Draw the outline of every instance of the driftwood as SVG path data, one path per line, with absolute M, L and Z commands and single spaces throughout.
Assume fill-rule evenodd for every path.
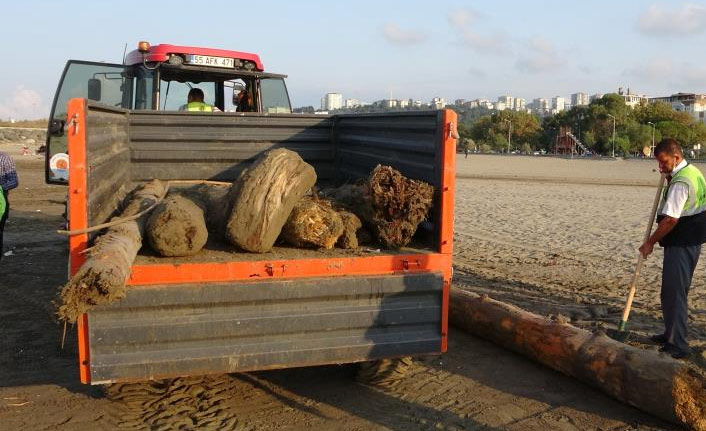
M 343 233 L 337 241 L 336 246 L 345 249 L 355 249 L 359 247 L 358 232 L 362 225 L 360 219 L 355 214 L 345 211 L 338 211 L 343 223 Z
M 63 320 L 72 322 L 95 305 L 108 303 L 125 296 L 125 284 L 130 274 L 130 268 L 142 244 L 146 214 L 138 218 L 110 227 L 105 233 L 97 238 L 93 247 L 89 250 L 87 259 L 76 273 L 63 288 L 60 294 L 61 302 L 57 315 Z M 139 187 L 128 196 L 126 206 L 117 218 L 122 218 L 137 214 L 153 205 L 163 197 L 165 192 L 165 185 L 156 179 Z
M 471 333 L 526 356 L 556 370 L 585 382 L 624 402 L 663 419 L 700 431 L 706 430 L 706 374 L 685 362 L 677 361 L 668 355 L 640 349 L 620 343 L 602 334 L 595 334 L 575 327 L 563 321 L 545 318 L 510 305 L 468 292 L 453 289 L 450 298 L 450 322 Z
M 204 205 L 201 200 L 193 199 L 177 194 L 171 194 L 151 212 L 147 221 L 145 232 L 151 248 L 163 256 L 187 256 L 195 254 L 202 249 L 209 237 L 204 214 Z
M 228 199 L 232 204 L 226 230 L 226 237 L 228 241 L 244 250 L 254 252 L 267 252 L 272 248 L 291 212 L 294 206 L 315 183 L 317 178 L 314 168 L 302 160 L 296 152 L 284 149 L 275 149 L 267 152 L 258 158 L 250 168 L 245 171 L 231 189 Z
M 345 206 L 357 215 L 371 231 L 374 237 L 386 247 L 391 248 L 399 248 L 409 244 L 418 226 L 427 216 L 428 212 L 432 205 L 434 189 L 431 185 L 405 177 L 398 171 L 389 166 L 378 165 L 371 173 L 367 181 L 361 184 L 345 185 L 334 191 L 333 196 L 338 202 Z
M 296 204 L 283 227 L 280 237 L 286 242 L 297 247 L 319 247 L 331 250 L 344 232 L 344 225 L 341 217 L 328 201 L 309 197 L 305 197 Z

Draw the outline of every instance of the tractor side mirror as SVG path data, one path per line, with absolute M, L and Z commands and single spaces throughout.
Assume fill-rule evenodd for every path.
M 101 79 L 92 78 L 88 80 L 88 99 L 96 101 L 101 101 Z
M 56 119 L 52 119 L 50 123 L 49 130 L 50 135 L 59 137 L 64 135 L 65 122 L 64 120 Z

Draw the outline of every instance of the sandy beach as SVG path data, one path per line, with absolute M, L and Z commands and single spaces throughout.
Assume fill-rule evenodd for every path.
M 678 429 L 609 397 L 581 383 L 453 328 L 447 355 L 416 359 L 413 372 L 393 388 L 374 388 L 356 383 L 352 366 L 333 366 L 181 379 L 105 389 L 79 384 L 75 330 L 69 326 L 64 351 L 59 348 L 63 328 L 55 321 L 53 299 L 66 278 L 67 258 L 66 239 L 53 233 L 61 224 L 66 188 L 44 185 L 42 156 L 22 156 L 20 143 L 0 143 L 0 151 L 8 151 L 16 158 L 22 184 L 11 196 L 12 211 L 5 238 L 5 249 L 13 254 L 2 258 L 0 310 L 3 326 L 0 363 L 0 428 L 11 430 L 51 430 L 178 429 L 407 431 L 420 430 L 621 430 L 674 430 Z M 511 302 L 542 314 L 565 314 L 577 324 L 589 327 L 617 322 L 654 191 L 656 176 L 651 162 L 571 160 L 534 157 L 472 156 L 458 160 L 455 260 L 455 285 Z M 659 278 L 660 250 L 649 259 L 629 327 L 645 333 L 659 329 Z M 698 269 L 691 298 L 692 345 L 697 353 L 705 338 L 703 261 Z M 114 392 L 131 394 L 116 399 Z
M 563 313 L 579 326 L 599 326 L 602 321 L 609 326 L 618 323 L 637 257 L 637 249 L 642 243 L 659 176 L 653 160 L 569 159 L 551 157 L 474 155 L 465 158 L 461 155 L 458 160 L 455 260 L 457 286 L 488 293 L 494 297 L 543 314 Z M 662 330 L 659 295 L 663 252 L 657 246 L 643 266 L 628 328 L 641 334 L 656 333 Z M 706 259 L 701 259 L 695 273 L 690 294 L 690 321 L 692 360 L 703 364 L 702 352 L 706 343 Z M 706 165 L 696 164 L 703 171 Z

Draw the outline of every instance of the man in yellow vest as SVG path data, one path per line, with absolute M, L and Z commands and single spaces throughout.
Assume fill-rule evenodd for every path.
M 681 147 L 675 139 L 665 138 L 655 148 L 655 155 L 661 172 L 667 175 L 668 185 L 665 190 L 657 217 L 658 227 L 639 250 L 645 258 L 653 251 L 654 243 L 659 243 L 664 249 L 661 295 L 662 310 L 665 329 L 664 333 L 652 336 L 652 340 L 663 345 L 660 351 L 668 353 L 679 359 L 689 357 L 688 330 L 688 294 L 693 274 L 701 252 L 701 244 L 706 242 L 706 181 L 700 170 L 684 160 Z
M 189 92 L 187 98 L 187 104 L 182 106 L 181 110 L 184 110 L 192 112 L 221 112 L 217 107 L 204 103 L 204 95 L 203 91 L 199 88 L 192 88 Z

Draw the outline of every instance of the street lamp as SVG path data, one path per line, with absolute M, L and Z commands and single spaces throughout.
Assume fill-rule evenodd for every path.
M 652 122 L 648 122 L 652 127 L 652 143 L 650 156 L 654 156 L 655 140 L 655 124 Z
M 511 137 L 512 123 L 510 120 L 506 119 L 505 119 L 502 121 L 509 123 L 508 130 L 508 154 L 510 154 L 511 142 Z
M 615 123 L 616 119 L 613 115 L 609 114 L 606 114 L 613 119 L 613 125 L 612 144 L 612 157 L 615 158 Z

